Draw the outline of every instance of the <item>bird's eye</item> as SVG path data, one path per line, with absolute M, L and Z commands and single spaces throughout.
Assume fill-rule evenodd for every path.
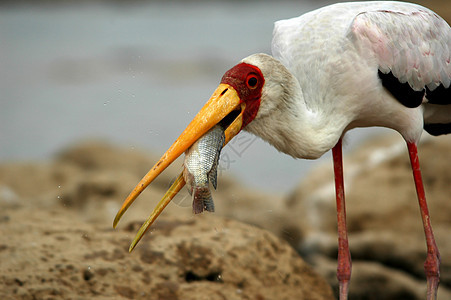
M 246 83 L 249 88 L 253 89 L 257 87 L 258 81 L 257 77 L 255 75 L 251 74 L 250 76 L 249 74 L 246 80 Z

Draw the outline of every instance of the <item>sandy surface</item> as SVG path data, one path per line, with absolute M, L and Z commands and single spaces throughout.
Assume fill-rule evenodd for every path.
M 218 189 L 214 194 L 216 212 L 192 216 L 188 193 L 184 190 L 167 208 L 132 254 L 128 254 L 128 246 L 140 226 L 181 168 L 177 162 L 143 193 L 126 214 L 116 230 L 112 229 L 111 222 L 124 198 L 156 159 L 148 154 L 99 142 L 87 142 L 70 146 L 49 162 L 5 163 L 0 165 L 0 299 L 241 299 L 333 299 L 332 291 L 337 291 L 336 268 L 336 219 L 333 180 L 331 162 L 319 167 L 295 190 L 285 195 L 269 195 L 243 187 L 231 177 L 219 176 Z M 424 238 L 410 168 L 404 143 L 395 133 L 370 142 L 344 158 L 350 246 L 354 264 L 350 293 L 352 299 L 424 299 L 426 285 L 423 272 L 423 263 L 426 253 Z M 439 138 L 425 138 L 419 148 L 432 222 L 442 257 L 440 299 L 451 297 L 450 191 L 451 179 L 449 168 L 451 140 L 446 136 Z
M 171 169 L 141 197 L 124 217 L 117 230 L 112 229 L 111 222 L 122 201 L 154 159 L 144 154 L 99 143 L 84 143 L 65 150 L 53 161 L 45 163 L 0 164 L 0 260 L 1 264 L 0 285 L 0 299 L 333 299 L 330 285 L 307 265 L 289 244 L 268 231 L 214 214 L 192 215 L 188 200 L 182 196 L 177 205 L 172 203 L 132 254 L 128 254 L 128 246 L 144 219 L 176 173 Z M 245 207 L 263 205 L 273 198 L 246 190 L 230 179 L 220 178 L 219 185 L 224 189 L 215 197 L 218 211 L 229 201 L 237 212 Z M 224 209 L 222 213 L 233 215 L 231 209 Z M 246 201 L 254 204 L 245 206 L 239 204 Z

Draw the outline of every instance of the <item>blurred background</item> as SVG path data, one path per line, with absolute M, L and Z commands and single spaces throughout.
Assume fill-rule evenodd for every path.
M 160 155 L 169 147 L 214 91 L 224 72 L 246 56 L 258 52 L 270 53 L 270 44 L 274 21 L 295 16 L 336 1 L 303 1 L 0 1 L 0 154 L 0 161 L 46 160 L 62 148 L 85 139 L 100 139 L 128 147 L 131 151 L 141 148 Z M 260 140 L 244 133 L 239 139 L 224 149 L 220 170 L 229 172 L 250 186 L 273 192 L 287 191 L 296 184 L 315 162 L 294 159 L 278 152 Z M 356 130 L 349 135 L 347 149 L 353 148 L 363 139 L 383 131 L 384 130 Z M 440 15 L 444 9 L 450 10 L 449 0 L 416 1 L 438 9 Z

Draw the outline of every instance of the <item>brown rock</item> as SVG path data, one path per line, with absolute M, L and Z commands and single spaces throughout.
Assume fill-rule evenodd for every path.
M 212 214 L 192 215 L 189 199 L 182 193 L 177 204 L 171 204 L 131 255 L 127 251 L 132 238 L 168 185 L 170 178 L 178 172 L 169 170 L 165 178 L 142 194 L 123 218 L 117 231 L 111 228 L 111 222 L 124 198 L 152 164 L 144 155 L 102 144 L 86 143 L 62 152 L 56 161 L 45 164 L 19 164 L 0 165 L 0 260 L 2 272 L 0 276 L 0 299 L 42 299 L 47 298 L 70 299 L 300 299 L 333 299 L 330 286 L 309 267 L 288 244 L 266 231 Z M 224 192 L 214 196 L 218 203 L 223 202 L 224 213 L 229 215 L 246 210 L 238 216 L 243 219 L 265 209 L 258 206 L 258 201 L 269 203 L 273 198 L 241 188 L 232 180 L 224 180 Z M 235 191 L 229 200 L 225 194 Z M 254 217 L 251 221 L 265 223 Z M 245 199 L 256 199 L 249 203 Z
M 134 232 L 128 231 L 134 227 L 125 225 L 125 229 L 114 231 L 108 227 L 89 224 L 81 221 L 76 211 L 61 208 L 49 210 L 19 208 L 7 210 L 10 220 L 1 226 L 0 233 L 2 237 L 7 237 L 0 252 L 2 266 L 0 299 L 27 299 L 44 298 L 52 296 L 68 299 L 86 298 L 93 299 L 100 298 L 151 299 L 333 299 L 331 289 L 295 252 L 289 245 L 266 231 L 228 219 L 206 214 L 188 219 L 182 218 L 163 217 L 156 225 L 151 234 L 146 236 L 133 253 L 129 254 L 127 249 Z

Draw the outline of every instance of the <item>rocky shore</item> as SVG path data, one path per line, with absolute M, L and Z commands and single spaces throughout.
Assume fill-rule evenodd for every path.
M 133 252 L 129 254 L 127 248 L 140 226 L 182 167 L 177 163 L 167 171 L 140 196 L 114 231 L 111 226 L 114 215 L 129 191 L 156 160 L 155 156 L 101 142 L 85 142 L 70 146 L 49 162 L 7 163 L 0 164 L 0 260 L 1 264 L 0 299 L 299 299 L 333 299 L 337 288 L 335 275 L 337 250 L 335 205 L 332 168 L 329 162 L 313 171 L 295 190 L 283 195 L 270 195 L 244 187 L 232 178 L 222 175 L 218 180 L 218 189 L 214 194 L 216 213 L 192 214 L 189 195 L 184 190 L 168 207 Z M 423 269 L 426 250 L 417 201 L 405 146 L 398 135 L 387 135 L 368 143 L 345 157 L 346 190 L 351 251 L 354 263 L 350 299 L 424 299 L 426 286 Z M 420 145 L 420 157 L 433 226 L 442 256 L 440 299 L 450 298 L 451 294 L 450 185 L 451 142 L 448 137 L 426 138 Z

